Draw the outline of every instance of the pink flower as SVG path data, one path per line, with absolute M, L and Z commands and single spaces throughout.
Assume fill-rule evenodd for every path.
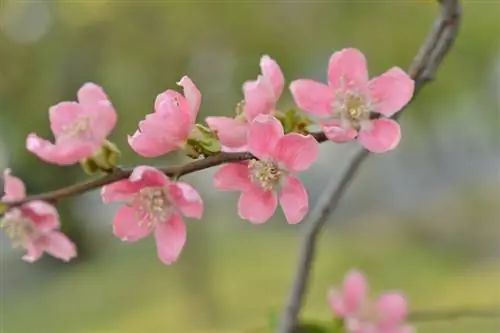
M 133 150 L 140 155 L 146 157 L 156 157 L 182 148 L 186 142 L 194 128 L 201 101 L 201 93 L 192 81 L 188 76 L 184 76 L 178 83 L 184 89 L 184 96 L 173 90 L 167 90 L 156 97 L 154 108 L 155 112 L 147 115 L 145 119 L 139 123 L 139 128 L 133 135 L 128 137 L 128 141 Z
M 378 77 L 369 80 L 366 60 L 364 56 L 359 50 L 350 48 L 334 53 L 330 59 L 328 70 L 328 85 L 310 80 L 303 79 L 294 81 L 290 84 L 290 89 L 297 105 L 307 113 L 327 119 L 320 124 L 328 138 L 335 142 L 346 142 L 357 138 L 364 147 L 371 152 L 380 153 L 394 149 L 401 140 L 401 131 L 398 123 L 388 118 L 372 119 L 371 114 L 373 112 L 389 118 L 402 109 L 411 100 L 414 90 L 414 81 L 400 68 L 394 67 Z
M 137 166 L 128 179 L 113 183 L 102 188 L 102 198 L 104 202 L 123 202 L 127 203 L 119 209 L 113 222 L 113 233 L 124 241 L 135 242 L 153 233 L 156 241 L 157 250 L 160 260 L 166 264 L 171 264 L 177 260 L 186 241 L 186 229 L 181 215 L 192 218 L 200 219 L 203 213 L 203 203 L 197 191 L 190 185 L 180 182 L 172 182 L 160 171 L 150 166 Z
M 249 127 L 248 140 L 249 151 L 257 158 L 248 162 L 234 163 L 228 164 L 220 168 L 214 176 L 214 186 L 221 190 L 242 191 L 238 204 L 238 212 L 241 218 L 246 219 L 255 224 L 264 223 L 273 215 L 277 207 L 277 193 L 279 190 L 279 201 L 288 223 L 293 224 L 300 222 L 308 211 L 308 195 L 300 180 L 294 176 L 295 173 L 305 171 L 314 163 L 318 156 L 319 146 L 315 139 L 309 135 L 305 136 L 295 133 L 284 135 L 282 125 L 275 117 L 268 115 L 258 115 Z
M 71 165 L 91 156 L 101 147 L 117 123 L 117 114 L 107 96 L 100 87 L 92 83 L 86 83 L 77 92 L 78 102 L 62 102 L 49 108 L 49 118 L 52 132 L 55 138 L 55 144 L 39 137 L 35 133 L 30 133 L 27 138 L 26 145 L 27 149 L 46 162 L 61 165 Z
M 345 279 L 341 290 L 331 289 L 329 293 L 329 301 L 332 311 L 339 317 L 344 320 L 344 324 L 348 333 L 413 333 L 413 328 L 405 323 L 407 315 L 407 304 L 406 300 L 402 294 L 395 292 L 388 292 L 381 295 L 376 302 L 372 302 L 368 297 L 368 285 L 365 277 L 360 271 L 352 270 L 347 275 Z
M 216 131 L 224 151 L 247 151 L 247 133 L 249 124 L 260 114 L 271 114 L 274 110 L 277 102 L 282 94 L 284 86 L 284 76 L 278 64 L 273 59 L 266 55 L 261 58 L 260 65 L 262 73 L 255 81 L 248 81 L 243 84 L 244 103 L 238 106 L 241 113 L 236 118 L 224 117 L 207 117 L 206 122 L 212 130 Z
M 28 262 L 33 262 L 37 260 L 46 252 L 55 257 L 64 261 L 68 261 L 76 256 L 76 247 L 64 234 L 57 230 L 59 227 L 59 217 L 55 207 L 42 201 L 31 201 L 20 206 L 9 210 L 5 215 L 0 224 L 1 228 L 11 240 L 14 247 L 24 247 L 28 253 L 21 258 Z M 2 198 L 2 202 L 21 200 L 26 197 L 24 183 L 18 178 L 10 175 L 10 170 L 8 169 L 3 172 L 5 194 Z

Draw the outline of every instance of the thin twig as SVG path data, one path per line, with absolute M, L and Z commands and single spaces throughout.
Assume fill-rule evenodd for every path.
M 277 333 L 293 333 L 298 325 L 298 318 L 311 273 L 312 264 L 314 260 L 315 250 L 319 235 L 329 216 L 337 207 L 345 192 L 357 173 L 360 167 L 369 155 L 366 150 L 360 149 L 348 165 L 338 184 L 333 179 L 314 208 L 305 224 L 305 228 L 300 248 L 298 262 L 294 278 L 278 328 Z M 433 28 L 418 52 L 409 70 L 409 74 L 415 81 L 415 92 L 412 101 L 425 84 L 432 81 L 440 64 L 452 45 L 458 33 L 461 15 L 461 8 L 458 0 L 438 0 L 441 6 L 440 14 L 436 20 Z M 398 116 L 403 113 L 399 111 Z
M 58 202 L 69 197 L 80 195 L 86 192 L 99 188 L 103 186 L 129 177 L 134 167 L 117 168 L 117 169 L 111 173 L 98 178 L 87 180 L 65 187 L 56 190 L 29 196 L 21 200 L 11 201 L 4 203 L 10 208 L 15 207 L 31 201 L 39 200 L 54 203 Z M 184 175 L 192 173 L 227 163 L 236 162 L 252 159 L 254 157 L 248 152 L 231 153 L 222 152 L 212 156 L 182 165 L 158 167 L 159 170 L 170 176 L 180 177 Z M 326 136 L 322 133 L 311 133 L 319 143 L 326 141 Z

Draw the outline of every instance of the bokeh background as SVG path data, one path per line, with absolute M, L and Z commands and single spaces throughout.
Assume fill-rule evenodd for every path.
M 125 136 L 134 132 L 139 120 L 152 110 L 155 96 L 168 88 L 178 89 L 175 84 L 184 73 L 192 77 L 204 95 L 200 119 L 208 115 L 233 115 L 235 104 L 242 99 L 241 84 L 258 76 L 260 56 L 268 53 L 280 63 L 288 81 L 305 76 L 324 81 L 327 61 L 333 51 L 352 45 L 366 53 L 373 76 L 395 65 L 407 68 L 431 26 L 438 6 L 432 1 L 415 0 L 381 1 L 139 1 L 4 1 L 0 1 L 0 169 L 11 167 L 27 184 L 30 194 L 65 186 L 86 177 L 77 166 L 60 168 L 43 163 L 24 149 L 26 135 L 32 131 L 50 137 L 47 109 L 61 100 L 74 100 L 77 89 L 87 80 L 103 85 L 120 115 L 120 122 L 111 138 L 123 151 L 122 164 L 176 164 L 187 160 L 180 153 L 145 162 L 132 153 Z M 499 109 L 500 82 L 499 1 L 463 0 L 464 19 L 459 41 L 438 72 L 438 80 L 426 88 L 401 119 L 405 137 L 396 151 L 370 158 L 331 219 L 321 243 L 312 286 L 304 315 L 326 321 L 331 316 L 325 299 L 328 286 L 339 283 L 347 269 L 355 267 L 364 270 L 373 283 L 374 292 L 384 289 L 404 289 L 415 309 L 500 306 L 500 180 Z M 268 224 L 256 227 L 236 217 L 236 194 L 216 193 L 211 185 L 212 169 L 185 177 L 199 188 L 206 202 L 206 217 L 201 221 L 188 221 L 189 240 L 178 264 L 164 267 L 157 258 L 152 239 L 125 245 L 112 236 L 111 222 L 116 206 L 103 206 L 96 191 L 60 204 L 64 229 L 78 245 L 80 257 L 68 265 L 46 257 L 32 265 L 21 261 L 22 250 L 11 250 L 9 240 L 1 234 L 1 276 L 0 331 L 7 333 L 55 333 L 266 332 L 269 320 L 281 309 L 294 271 L 301 225 L 287 226 L 280 211 Z M 329 177 L 338 177 L 358 145 L 354 143 L 345 145 L 323 144 L 319 162 L 302 176 L 315 202 Z M 500 332 L 500 321 L 493 319 L 424 323 L 418 326 L 423 333 Z M 293 105 L 288 91 L 279 103 L 283 110 Z

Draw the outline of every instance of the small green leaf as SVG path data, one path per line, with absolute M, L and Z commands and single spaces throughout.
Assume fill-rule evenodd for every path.
M 284 113 L 282 112 L 275 112 L 275 116 L 279 119 L 283 126 L 285 133 L 295 132 L 302 134 L 308 134 L 306 127 L 312 123 L 307 117 L 300 115 L 295 109 L 291 109 Z
M 220 152 L 221 148 L 219 140 L 217 136 L 213 131 L 206 127 L 200 124 L 196 124 L 195 128 L 188 139 L 184 149 L 187 156 L 195 159 L 208 156 L 214 155 Z
M 109 141 L 106 141 L 103 146 L 99 148 L 99 150 L 90 157 L 81 161 L 80 163 L 85 172 L 90 175 L 94 174 L 100 171 L 107 173 L 109 173 L 116 169 L 118 159 L 121 153 L 115 144 Z

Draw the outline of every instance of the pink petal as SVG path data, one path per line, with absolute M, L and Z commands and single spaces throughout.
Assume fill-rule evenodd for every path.
M 305 136 L 297 133 L 291 133 L 281 137 L 281 138 L 276 145 L 274 155 L 275 160 L 282 163 L 289 171 L 296 172 L 301 172 L 308 169 L 317 159 L 319 154 L 319 145 L 312 135 Z
M 10 201 L 23 199 L 26 195 L 26 190 L 23 181 L 19 178 L 11 175 L 11 169 L 5 169 L 3 173 L 4 183 L 4 196 L 2 197 L 2 201 L 8 200 Z
M 101 197 L 104 203 L 119 202 L 126 202 L 131 200 L 140 189 L 144 187 L 143 183 L 137 182 L 131 182 L 127 179 L 121 180 L 102 187 L 101 192 Z
M 129 180 L 134 183 L 140 184 L 141 187 L 157 187 L 166 186 L 171 183 L 168 177 L 161 171 L 151 166 L 136 166 L 129 177 Z
M 381 295 L 377 303 L 377 308 L 379 313 L 380 319 L 380 325 L 385 326 L 392 327 L 401 324 L 405 319 L 407 315 L 407 303 L 405 298 L 402 294 L 396 293 L 388 293 Z
M 201 94 L 196 86 L 188 76 L 183 76 L 178 84 L 183 87 L 185 97 L 190 107 L 190 113 L 194 121 L 196 118 L 200 107 L 201 101 Z
M 284 87 L 284 76 L 281 69 L 275 60 L 274 60 L 267 55 L 264 55 L 261 59 L 260 64 L 261 70 L 263 75 L 268 81 L 272 87 L 274 94 L 274 98 L 276 102 L 281 95 Z
M 101 101 L 107 101 L 108 97 L 100 86 L 90 82 L 86 83 L 78 90 L 77 95 L 78 101 L 83 104 L 93 104 L 97 103 Z
M 333 112 L 332 108 L 333 98 L 333 90 L 326 85 L 312 80 L 301 79 L 293 81 L 290 85 L 290 90 L 295 102 L 299 107 L 309 114 L 321 117 L 330 116 Z
M 279 197 L 280 203 L 288 223 L 291 224 L 295 224 L 301 222 L 307 213 L 309 209 L 308 194 L 306 190 L 300 180 L 293 176 L 289 176 L 285 181 Z
M 172 183 L 169 187 L 169 192 L 174 205 L 179 209 L 184 216 L 192 218 L 200 219 L 203 214 L 203 202 L 199 194 L 195 188 L 190 185 L 186 183 L 181 182 Z
M 183 221 L 178 215 L 174 214 L 169 221 L 159 224 L 156 228 L 154 233 L 156 241 L 158 255 L 161 261 L 167 265 L 176 262 L 185 244 L 187 237 L 186 228 Z
M 332 120 L 330 121 L 321 123 L 322 128 L 325 134 L 328 138 L 330 140 L 337 143 L 344 143 L 355 139 L 358 134 L 357 131 L 350 127 L 344 127 L 342 123 L 338 120 Z
M 180 145 L 175 142 L 165 142 L 160 136 L 156 136 L 146 132 L 136 131 L 133 136 L 128 136 L 128 142 L 131 148 L 138 154 L 144 157 L 148 158 L 157 157 L 180 149 Z
M 232 118 L 226 117 L 207 117 L 205 120 L 211 130 L 215 131 L 220 141 L 221 145 L 231 148 L 238 148 L 246 145 L 247 137 L 247 131 L 248 125 L 243 121 Z
M 370 81 L 369 87 L 373 101 L 376 102 L 376 111 L 388 117 L 389 117 L 402 109 L 412 98 L 414 90 L 414 81 L 401 69 L 397 67 L 394 67 L 383 74 L 375 78 Z
M 328 295 L 328 301 L 331 309 L 338 317 L 343 318 L 351 314 L 346 310 L 344 300 L 342 294 L 336 289 L 331 289 L 329 290 Z
M 43 254 L 44 251 L 43 244 L 39 244 L 34 242 L 31 242 L 26 245 L 27 253 L 22 258 L 24 261 L 32 263 L 40 259 Z
M 85 111 L 82 106 L 75 102 L 66 102 L 61 102 L 49 108 L 49 115 L 50 127 L 56 138 L 67 131 L 67 126 L 75 122 L 81 117 L 86 117 Z
M 242 162 L 240 163 L 232 163 L 224 165 L 215 173 L 214 178 L 214 187 L 219 190 L 228 191 L 244 191 L 248 189 L 251 184 L 250 178 L 250 174 L 248 166 L 248 162 Z
M 151 233 L 151 226 L 143 221 L 139 221 L 139 213 L 134 207 L 126 206 L 121 206 L 118 210 L 114 218 L 113 223 L 113 232 L 115 236 L 119 238 L 123 241 L 134 242 L 139 240 L 147 236 Z
M 366 60 L 363 54 L 359 50 L 352 48 L 347 48 L 333 54 L 329 60 L 328 71 L 328 79 L 330 87 L 335 90 L 339 89 L 342 90 L 347 87 L 364 89 L 368 82 L 368 72 Z
M 118 117 L 116 112 L 113 106 L 110 101 L 106 100 L 102 100 L 92 105 L 85 105 L 86 111 L 93 115 L 91 122 L 91 129 L 95 140 L 100 143 L 106 139 L 111 133 L 117 123 Z
M 44 235 L 45 251 L 54 257 L 62 260 L 66 262 L 77 256 L 76 245 L 64 234 L 58 231 L 53 231 Z
M 46 232 L 54 230 L 60 226 L 59 218 L 59 214 L 54 206 L 43 201 L 35 200 L 36 201 L 31 201 L 22 206 L 22 210 L 23 214 L 31 219 L 34 223 L 38 231 L 42 232 Z
M 248 81 L 243 84 L 244 102 L 244 112 L 247 122 L 251 123 L 259 114 L 270 114 L 274 109 L 276 101 L 272 88 L 266 78 L 260 75 L 256 81 Z
M 361 272 L 353 270 L 349 272 L 344 281 L 342 291 L 344 302 L 345 310 L 351 314 L 357 312 L 365 300 L 367 296 L 367 292 L 368 287 L 365 276 Z
M 91 143 L 83 142 L 62 142 L 55 145 L 48 141 L 40 138 L 36 134 L 32 133 L 27 136 L 26 147 L 28 150 L 36 155 L 41 159 L 46 162 L 58 165 L 71 165 L 91 156 L 100 147 Z
M 275 117 L 268 115 L 259 115 L 250 125 L 248 135 L 248 141 L 249 151 L 259 159 L 265 159 L 273 155 L 277 143 L 284 135 L 283 127 L 279 121 Z
M 249 221 L 254 224 L 261 224 L 270 219 L 276 210 L 277 206 L 277 199 L 275 191 L 265 191 L 259 187 L 253 186 L 246 191 L 242 192 L 238 202 L 238 212 L 240 217 Z
M 359 140 L 366 150 L 376 153 L 383 153 L 395 149 L 401 140 L 401 129 L 398 123 L 390 119 L 376 119 L 371 122 L 371 126 L 365 129 L 363 127 L 359 133 Z

